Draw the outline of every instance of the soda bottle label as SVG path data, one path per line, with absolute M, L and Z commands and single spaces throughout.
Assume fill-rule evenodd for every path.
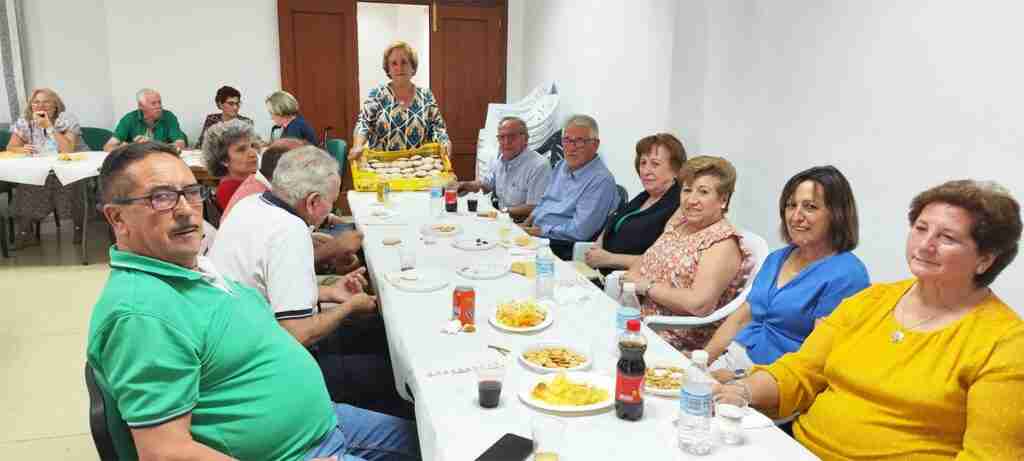
M 620 371 L 617 375 L 615 395 L 618 401 L 629 403 L 638 403 L 642 402 L 642 394 L 645 375 L 633 376 L 623 375 Z

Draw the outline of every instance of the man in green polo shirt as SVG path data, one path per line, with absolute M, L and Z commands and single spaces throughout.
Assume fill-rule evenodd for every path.
M 104 150 L 109 151 L 124 143 L 134 143 L 151 141 L 172 144 L 180 150 L 186 147 L 185 141 L 186 137 L 179 125 L 177 118 L 172 112 L 162 109 L 162 102 L 160 94 L 156 90 L 145 88 L 137 92 L 137 99 L 138 109 L 127 114 L 121 118 L 112 137 L 104 146 Z
M 115 150 L 105 159 L 100 176 L 104 203 L 103 214 L 115 231 L 116 243 L 111 249 L 111 274 L 90 320 L 87 356 L 99 386 L 116 414 L 107 418 L 119 459 L 260 460 L 300 460 L 325 458 L 419 460 L 415 426 L 409 421 L 331 402 L 318 365 L 306 349 L 279 325 L 259 292 L 222 276 L 208 259 L 198 256 L 202 229 L 202 202 L 206 192 L 169 145 L 154 143 L 133 143 Z M 360 311 L 374 310 L 375 299 L 362 293 L 339 308 Z

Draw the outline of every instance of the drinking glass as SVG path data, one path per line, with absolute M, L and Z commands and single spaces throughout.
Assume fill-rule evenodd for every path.
M 500 361 L 494 361 L 481 364 L 477 367 L 476 372 L 478 388 L 478 402 L 481 407 L 486 408 L 496 408 L 499 404 L 503 381 L 506 371 L 506 367 L 504 363 Z
M 739 394 L 731 392 L 722 392 L 714 397 L 714 406 L 715 418 L 717 421 L 723 443 L 729 445 L 740 445 L 743 441 L 743 432 L 742 421 L 747 409 L 749 403 L 745 397 Z
M 398 248 L 400 267 L 400 271 L 407 271 L 415 269 L 416 265 L 416 254 L 414 248 L 410 245 L 401 244 Z
M 566 427 L 566 423 L 562 420 L 554 417 L 538 415 L 533 417 L 532 422 L 533 452 L 535 461 L 557 461 L 563 452 Z

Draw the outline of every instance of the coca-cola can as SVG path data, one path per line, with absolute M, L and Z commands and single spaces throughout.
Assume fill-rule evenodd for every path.
M 453 290 L 452 315 L 452 319 L 458 319 L 462 325 L 475 324 L 475 291 L 472 286 L 464 285 L 459 285 Z

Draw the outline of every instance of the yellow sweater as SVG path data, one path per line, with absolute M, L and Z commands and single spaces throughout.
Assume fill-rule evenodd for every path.
M 805 446 L 824 460 L 860 459 L 914 461 L 949 460 L 976 460 L 981 461 L 1024 460 L 1024 321 L 995 295 L 988 296 L 979 306 L 959 320 L 939 330 L 925 333 L 909 332 L 900 344 L 893 343 L 890 336 L 898 325 L 892 315 L 893 308 L 914 283 L 913 279 L 896 283 L 874 285 L 841 303 L 809 336 L 799 351 L 786 355 L 770 366 L 756 368 L 769 372 L 779 384 L 780 402 L 778 416 L 802 412 L 794 425 L 794 435 Z

